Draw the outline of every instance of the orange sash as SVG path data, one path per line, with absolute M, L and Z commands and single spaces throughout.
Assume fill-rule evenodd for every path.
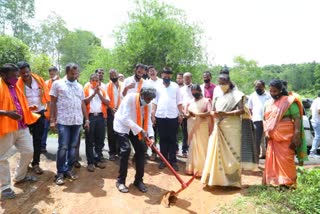
M 44 79 L 39 76 L 33 73 L 31 73 L 31 75 L 36 81 L 39 87 L 40 91 L 41 102 L 44 106 L 45 105 L 48 103 L 46 102 L 50 102 L 49 90 L 48 89 L 47 84 L 46 86 Z M 17 85 L 24 93 L 26 95 L 25 87 L 26 87 L 24 82 L 23 81 L 21 77 L 19 77 L 17 84 Z
M 117 104 L 115 107 L 114 98 L 114 94 L 113 85 L 114 85 L 112 81 L 109 81 L 109 84 L 107 89 L 107 93 L 110 99 L 109 107 L 112 108 L 118 108 L 121 102 L 121 95 L 120 97 L 121 93 L 120 93 L 121 91 L 121 85 L 119 82 L 118 95 Z
M 140 104 L 140 95 L 139 92 L 136 96 L 136 108 L 137 122 L 138 126 L 142 127 L 142 120 Z M 143 130 L 147 132 L 148 130 L 148 105 L 145 105 L 144 108 Z M 141 131 L 138 135 L 138 139 L 141 140 L 143 139 L 143 137 L 141 133 Z
M 29 125 L 35 123 L 38 119 L 41 116 L 39 115 L 31 112 L 29 109 L 27 100 L 25 96 L 19 87 L 15 86 L 15 90 L 21 106 L 23 111 L 23 118 L 25 123 Z M 2 78 L 0 78 L 0 109 L 9 111 L 16 110 L 15 106 L 8 87 L 6 83 L 4 82 Z M 8 133 L 18 130 L 18 121 L 10 118 L 6 116 L 0 116 L 0 136 L 3 136 Z
M 142 80 L 141 78 L 138 84 L 137 93 L 140 93 L 142 86 L 143 82 L 143 78 Z
M 107 118 L 107 113 L 106 109 L 107 107 L 101 100 L 101 110 L 103 114 L 103 117 L 106 118 Z M 89 90 L 91 86 L 90 82 L 89 84 L 86 84 L 85 88 L 84 86 L 84 91 L 85 97 L 88 97 L 89 95 Z M 86 104 L 87 115 L 88 114 L 89 116 L 90 110 L 90 103 Z M 102 91 L 102 96 L 105 97 L 106 97 L 106 94 L 105 90 L 103 90 L 100 86 L 101 93 Z

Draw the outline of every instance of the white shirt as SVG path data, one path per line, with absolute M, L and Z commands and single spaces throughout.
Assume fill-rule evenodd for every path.
M 177 118 L 179 113 L 178 106 L 178 105 L 182 104 L 182 98 L 180 94 L 180 89 L 178 85 L 174 82 L 170 82 L 169 86 L 167 87 L 166 88 L 164 84 L 158 86 L 157 94 L 155 99 L 153 99 L 153 103 L 157 105 L 157 107 L 155 115 L 157 118 L 169 118 L 174 119 L 172 118 Z
M 163 80 L 162 79 L 157 77 L 157 79 L 156 80 L 148 79 L 147 81 L 149 85 L 153 87 L 157 90 L 159 86 L 163 85 Z
M 82 125 L 83 121 L 83 115 L 81 106 L 85 96 L 84 95 L 83 87 L 75 80 L 72 84 L 66 79 L 62 79 L 53 82 L 52 87 L 50 91 L 50 95 L 57 98 L 57 123 L 64 125 Z
M 194 98 L 191 91 L 192 84 L 188 85 L 190 86 L 185 85 L 179 89 L 181 90 L 182 102 L 183 106 L 185 107 L 189 104 L 194 100 Z
M 134 79 L 134 75 L 132 76 L 131 76 L 125 79 L 123 84 L 123 88 L 122 90 L 124 90 L 124 88 L 131 84 L 131 83 L 135 83 L 135 87 L 128 90 L 127 91 L 126 95 L 128 95 L 130 93 L 137 93 L 138 87 L 140 81 L 136 82 L 135 77 Z M 148 81 L 141 78 L 142 82 L 143 80 L 142 86 L 141 88 L 145 86 L 146 86 L 147 82 Z
M 313 101 L 310 110 L 311 108 L 312 117 L 311 122 L 316 123 L 320 123 L 320 116 L 318 112 L 318 111 L 320 108 L 320 99 L 319 97 L 317 98 Z
M 36 80 L 32 77 L 30 78 L 32 78 L 31 87 L 31 88 L 26 85 L 25 86 L 26 97 L 28 101 L 28 106 L 30 107 L 35 106 L 38 108 L 31 111 L 35 112 L 38 112 L 45 109 L 45 104 L 44 106 L 41 102 L 41 99 L 40 94 L 41 96 L 40 90 L 41 90 Z
M 142 127 L 138 126 L 137 122 L 136 107 L 136 97 L 137 93 L 131 93 L 127 95 L 126 95 L 121 103 L 119 108 L 115 114 L 113 127 L 115 132 L 129 134 L 130 130 L 131 130 L 134 135 L 136 135 L 140 133 L 143 129 Z M 153 137 L 154 133 L 151 119 L 152 103 L 148 104 L 148 128 L 147 132 L 149 137 Z M 141 116 L 142 116 L 141 120 L 143 123 L 144 113 L 144 107 L 140 105 Z
M 271 97 L 269 93 L 265 92 L 261 95 L 259 95 L 255 92 L 253 92 L 249 97 L 248 102 L 248 106 L 252 111 L 252 121 L 254 122 L 259 121 L 263 121 L 264 107 L 267 100 L 271 99 Z
M 115 84 L 109 82 L 109 83 L 106 84 L 106 93 L 110 83 L 111 84 L 113 85 L 113 87 L 114 103 L 116 108 L 118 108 L 118 106 L 116 106 L 118 102 L 119 92 L 120 94 L 120 101 L 121 101 L 123 97 L 122 94 L 122 89 L 123 87 L 121 82 L 119 82 L 119 86 L 118 88 Z
M 102 102 L 98 94 L 96 94 L 92 99 L 90 102 L 90 112 L 86 112 L 89 113 L 100 113 L 102 112 L 101 107 Z M 89 96 L 91 96 L 94 92 L 94 91 L 90 86 L 89 88 Z M 108 98 L 107 92 L 105 98 L 110 101 L 109 96 Z

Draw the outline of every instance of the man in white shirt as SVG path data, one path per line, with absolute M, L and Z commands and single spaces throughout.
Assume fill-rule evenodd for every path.
M 44 132 L 45 124 L 45 114 L 46 108 L 50 103 L 50 99 L 48 89 L 43 78 L 31 72 L 30 65 L 26 62 L 22 61 L 17 63 L 18 69 L 19 67 L 20 76 L 17 84 L 24 93 L 28 101 L 28 105 L 31 111 L 35 113 L 40 115 L 40 118 L 34 124 L 28 125 L 33 138 L 33 146 L 34 150 L 33 159 L 32 163 L 31 163 L 33 171 L 37 174 L 42 174 L 43 172 L 39 165 L 40 164 L 41 144 L 42 137 Z
M 158 73 L 156 69 L 153 65 L 149 65 L 151 66 L 148 66 L 148 74 L 149 78 L 148 80 L 148 84 L 153 87 L 157 90 L 157 88 L 163 84 L 163 80 L 157 76 Z M 156 143 L 158 131 L 157 130 L 157 125 L 155 122 L 153 125 L 154 131 L 154 136 L 155 134 L 154 140 L 155 138 L 155 143 Z M 156 151 L 155 153 L 152 149 L 152 154 L 150 158 L 151 161 L 155 161 L 156 159 Z
M 57 125 L 58 135 L 58 143 L 59 145 L 57 153 L 57 173 L 55 181 L 57 185 L 62 185 L 64 182 L 64 175 L 74 180 L 78 178 L 78 175 L 72 170 L 76 157 L 76 149 L 78 142 L 80 130 L 83 123 L 83 118 L 85 118 L 85 123 L 84 128 L 88 130 L 90 121 L 87 116 L 86 107 L 84 101 L 85 98 L 83 88 L 77 81 L 79 74 L 79 67 L 75 64 L 71 63 L 66 66 L 66 79 L 58 80 L 54 82 L 50 91 L 51 100 L 50 117 L 50 127 L 54 129 Z
M 271 96 L 265 90 L 265 82 L 262 80 L 256 80 L 255 83 L 255 92 L 254 92 L 249 96 L 248 105 L 250 111 L 252 115 L 252 120 L 254 124 L 255 128 L 255 132 L 257 153 L 255 154 L 256 158 L 256 160 L 259 160 L 260 151 L 262 152 L 261 157 L 265 156 L 265 150 L 264 145 L 261 145 L 261 143 L 263 135 L 263 131 L 264 107 L 267 100 L 271 99 Z M 263 146 L 263 148 L 259 147 Z
M 119 80 L 119 76 L 118 72 L 114 69 L 110 69 L 109 72 L 109 78 L 110 80 L 106 87 L 107 89 L 107 93 L 110 100 L 107 111 L 108 115 L 107 120 L 107 133 L 108 137 L 109 153 L 109 160 L 114 162 L 116 154 L 117 155 L 119 155 L 120 150 L 116 140 L 114 131 L 113 127 L 114 115 L 118 109 L 121 103 L 122 97 L 122 93 L 121 95 L 122 89 L 122 84 Z
M 173 73 L 171 68 L 165 67 L 162 72 L 163 84 L 158 88 L 156 97 L 153 101 L 153 108 L 152 115 L 153 123 L 157 123 L 160 139 L 160 150 L 163 155 L 171 164 L 176 171 L 180 170 L 177 164 L 176 153 L 176 146 L 178 126 L 182 121 L 183 116 L 182 107 L 182 101 L 180 93 L 179 87 L 176 83 L 171 81 L 171 78 Z M 159 169 L 164 169 L 165 165 L 162 161 L 159 166 Z
M 135 66 L 134 75 L 127 78 L 124 81 L 122 95 L 125 96 L 130 93 L 139 93 L 142 87 L 145 86 L 146 81 L 143 79 L 142 78 L 143 74 L 145 73 L 146 67 L 146 66 L 142 64 L 138 64 Z
M 181 90 L 182 102 L 183 113 L 185 114 L 188 106 L 194 99 L 194 98 L 192 95 L 191 89 L 192 83 L 192 75 L 190 72 L 186 72 L 183 76 L 184 86 L 179 90 Z M 185 158 L 187 158 L 187 154 L 189 146 L 188 145 L 188 139 L 187 122 L 187 118 L 183 118 L 182 125 L 183 142 L 182 149 L 182 156 Z
M 121 103 L 119 108 L 115 114 L 114 123 L 114 129 L 117 141 L 120 146 L 120 164 L 119 175 L 117 179 L 116 186 L 120 192 L 125 193 L 129 192 L 128 188 L 125 184 L 127 175 L 128 165 L 128 161 L 131 150 L 131 143 L 135 151 L 135 156 L 136 172 L 134 184 L 141 192 L 147 192 L 147 188 L 143 182 L 144 168 L 144 145 L 143 141 L 147 138 L 153 143 L 154 132 L 153 131 L 151 117 L 152 105 L 150 104 L 151 100 L 155 98 L 156 94 L 156 89 L 149 87 L 143 87 L 139 93 L 131 93 L 125 96 Z
M 100 86 L 100 82 L 98 74 L 92 74 L 90 77 L 90 81 L 84 89 L 84 93 L 85 97 L 84 101 L 86 105 L 87 111 L 89 117 L 91 129 L 89 130 L 85 130 L 86 155 L 87 159 L 87 171 L 91 172 L 95 171 L 95 166 L 102 169 L 106 167 L 102 162 L 101 157 L 102 159 L 102 150 L 104 146 L 105 134 L 105 120 L 107 117 L 107 106 L 109 103 L 109 99 L 107 94 L 105 90 Z M 94 149 L 96 154 L 96 158 L 94 155 Z
M 317 154 L 317 150 L 319 146 L 320 140 L 320 93 L 319 91 L 318 96 L 313 102 L 311 106 L 312 119 L 311 120 L 315 135 L 313 140 L 312 147 L 310 151 L 309 157 L 314 158 L 320 158 L 319 154 L 318 156 Z

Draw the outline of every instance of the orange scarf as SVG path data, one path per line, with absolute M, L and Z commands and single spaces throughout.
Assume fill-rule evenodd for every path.
M 121 102 L 120 91 L 121 93 L 121 85 L 119 82 L 118 93 L 117 105 L 115 107 L 114 98 L 114 94 L 113 85 L 114 85 L 112 81 L 109 81 L 109 84 L 107 89 L 107 93 L 110 99 L 109 107 L 112 108 L 118 108 Z
M 107 118 L 107 110 L 106 112 L 107 107 L 101 100 L 101 110 L 103 114 L 103 117 L 106 118 Z M 91 86 L 90 82 L 89 84 L 86 84 L 85 88 L 84 86 L 84 91 L 85 97 L 91 96 L 89 94 L 89 90 Z M 87 115 L 88 114 L 89 116 L 90 110 L 90 103 L 86 104 Z M 100 86 L 101 93 L 102 91 L 102 96 L 105 97 L 106 97 L 106 93 L 105 90 L 103 90 Z
M 23 118 L 25 123 L 29 125 L 34 123 L 39 119 L 40 115 L 32 113 L 29 109 L 27 100 L 24 94 L 23 93 L 17 85 L 16 84 L 15 89 L 16 93 L 23 111 Z M 13 99 L 12 98 L 9 89 L 7 85 L 1 77 L 0 79 L 0 109 L 3 110 L 9 111 L 16 110 Z M 10 118 L 6 116 L 0 116 L 0 136 L 4 136 L 8 133 L 18 130 L 18 121 Z
M 60 77 L 56 77 L 58 78 L 53 81 L 50 77 L 50 79 L 46 81 L 46 85 L 49 91 L 50 92 L 53 82 L 60 79 Z
M 36 81 L 39 87 L 40 91 L 41 102 L 44 106 L 45 105 L 48 103 L 46 102 L 50 102 L 49 90 L 48 89 L 47 84 L 46 86 L 44 79 L 39 76 L 33 73 L 31 73 L 31 75 Z M 19 77 L 17 84 L 17 85 L 24 93 L 26 96 L 25 84 L 21 77 Z
M 140 93 L 142 87 L 143 81 L 143 79 L 140 79 L 138 84 L 137 93 Z
M 140 95 L 139 92 L 136 96 L 136 108 L 137 122 L 138 126 L 142 127 L 142 120 L 140 104 Z M 145 105 L 144 108 L 143 130 L 147 132 L 148 130 L 148 105 Z M 143 139 L 143 137 L 141 133 L 141 131 L 138 135 L 138 139 L 141 140 Z

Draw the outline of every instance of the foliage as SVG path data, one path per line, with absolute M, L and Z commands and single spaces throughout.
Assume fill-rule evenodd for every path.
M 172 67 L 175 72 L 182 71 L 196 71 L 195 66 L 201 64 L 205 64 L 203 54 L 203 49 L 200 44 L 202 30 L 196 25 L 188 24 L 186 16 L 182 11 L 171 6 L 154 0 L 149 1 L 145 0 L 136 1 L 136 6 L 129 14 L 129 23 L 123 25 L 115 32 L 116 42 L 115 51 L 118 68 L 126 73 L 131 75 L 134 65 L 139 62 L 149 65 L 151 64 L 160 69 L 167 65 Z
M 243 92 L 249 95 L 252 91 L 254 81 L 258 79 L 261 79 L 262 74 L 262 70 L 258 65 L 256 61 L 252 60 L 247 60 L 244 58 L 240 56 L 234 58 L 234 62 L 236 65 L 232 68 L 232 72 L 230 72 L 230 76 L 232 81 L 234 81 L 238 88 Z
M 88 82 L 90 78 L 90 75 L 94 73 L 97 68 L 104 68 L 105 70 L 105 78 L 104 82 L 107 82 L 109 79 L 108 72 L 107 72 L 109 68 L 111 68 L 115 67 L 114 60 L 113 56 L 110 50 L 104 48 L 102 47 L 96 46 L 92 48 L 91 56 L 90 57 L 90 61 L 85 65 L 85 69 L 81 72 L 80 81 L 82 83 Z
M 65 37 L 60 40 L 57 46 L 58 51 L 61 53 L 61 61 L 62 65 L 64 65 L 71 62 L 77 63 L 82 69 L 85 69 L 87 64 L 89 64 L 91 60 L 91 57 L 93 52 L 97 46 L 101 46 L 101 40 L 95 36 L 92 32 L 80 30 L 77 30 L 73 32 L 68 32 L 68 33 Z
M 29 44 L 31 40 L 31 34 L 32 30 L 31 27 L 28 22 L 31 18 L 33 18 L 35 13 L 34 0 L 1 0 L 0 3 L 1 13 L 0 20 L 1 26 L 4 32 L 6 28 L 10 26 L 10 27 L 13 32 L 13 36 L 18 38 L 25 42 L 27 44 Z
M 0 65 L 2 65 L 6 63 L 17 63 L 18 61 L 25 60 L 29 60 L 30 55 L 29 48 L 29 47 L 20 40 L 16 38 L 7 36 L 0 36 Z
M 31 58 L 30 62 L 31 66 L 32 72 L 36 73 L 42 77 L 45 80 L 49 79 L 49 75 L 48 68 L 52 66 L 52 61 L 50 57 L 44 54 L 41 54 L 37 55 L 32 55 Z
M 258 185 L 249 187 L 247 196 L 245 199 L 247 206 L 254 206 L 254 213 L 304 213 L 309 214 L 320 213 L 320 193 L 319 195 L 320 187 L 320 168 L 309 169 L 305 170 L 306 169 L 300 168 L 298 174 L 298 188 L 294 190 L 289 190 L 282 188 L 278 187 L 264 186 Z M 225 206 L 222 210 L 236 211 L 238 210 L 238 206 L 235 204 L 229 206 Z M 243 202 L 243 198 L 239 199 Z M 244 206 L 239 207 L 241 208 Z
M 33 52 L 37 54 L 47 54 L 52 59 L 55 64 L 59 67 L 60 63 L 60 53 L 57 48 L 59 42 L 67 35 L 68 31 L 65 21 L 59 16 L 53 13 L 48 16 L 48 18 L 43 21 L 34 33 L 32 43 L 30 47 Z

